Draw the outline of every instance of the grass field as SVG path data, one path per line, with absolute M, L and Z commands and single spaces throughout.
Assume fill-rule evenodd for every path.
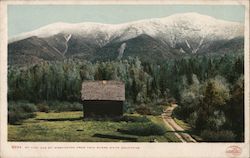
M 150 121 L 155 123 L 164 125 L 167 131 L 164 135 L 153 135 L 147 136 L 133 135 L 121 133 L 118 129 L 122 129 L 132 125 L 136 126 L 140 126 L 140 122 L 122 121 L 116 121 L 106 120 L 102 121 L 90 120 L 83 120 L 82 115 L 82 111 L 79 112 L 44 113 L 40 112 L 36 113 L 36 117 L 34 118 L 28 119 L 19 125 L 8 125 L 8 141 L 32 141 L 67 142 L 110 142 L 129 141 L 129 137 L 130 138 L 136 138 L 136 142 L 147 142 L 151 141 L 155 139 L 159 142 L 179 142 L 179 140 L 169 129 L 163 122 L 162 117 L 152 116 L 146 116 Z M 95 136 L 99 134 L 106 136 L 113 136 L 111 137 L 101 137 Z M 136 117 L 141 117 L 138 115 L 128 115 L 129 118 L 131 116 Z M 120 137 L 128 138 L 128 139 L 119 139 Z

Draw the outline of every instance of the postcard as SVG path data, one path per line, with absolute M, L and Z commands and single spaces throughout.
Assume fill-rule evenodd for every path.
M 161 1 L 75 1 L 71 0 L 59 1 L 46 0 L 42 1 L 30 0 L 2 0 L 0 4 L 1 27 L 0 76 L 1 131 L 0 158 L 17 158 L 93 157 L 126 158 L 124 157 L 144 158 L 148 157 L 163 158 L 170 157 L 175 158 L 204 157 L 249 158 L 249 1 L 245 0 L 196 1 L 198 0 L 178 1 L 167 0 Z

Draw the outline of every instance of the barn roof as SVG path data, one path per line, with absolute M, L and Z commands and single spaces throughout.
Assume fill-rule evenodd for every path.
M 125 86 L 123 82 L 117 81 L 109 81 L 103 80 L 105 81 L 86 81 L 82 83 L 82 85 L 81 96 L 82 100 L 109 100 L 120 101 L 124 101 L 125 99 Z

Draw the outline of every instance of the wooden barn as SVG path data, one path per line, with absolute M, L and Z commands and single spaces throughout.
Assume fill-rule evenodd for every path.
M 105 81 L 86 81 L 82 83 L 81 98 L 83 102 L 84 118 L 99 117 L 118 117 L 123 115 L 123 103 L 125 100 L 125 86 L 123 82 L 117 81 L 107 81 L 103 80 Z

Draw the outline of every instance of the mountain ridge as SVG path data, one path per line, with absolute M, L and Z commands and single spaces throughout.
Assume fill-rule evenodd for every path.
M 72 28 L 79 27 L 87 27 L 83 25 L 89 25 L 89 27 L 93 29 L 93 26 L 100 26 L 101 29 L 104 26 L 110 27 L 114 30 L 116 26 L 117 27 L 121 28 L 126 27 L 129 25 L 134 25 L 143 23 L 148 22 L 155 22 L 159 21 L 163 22 L 171 20 L 176 19 L 184 18 L 184 20 L 187 20 L 188 16 L 191 16 L 197 20 L 203 22 L 209 19 L 210 20 L 214 20 L 218 22 L 220 22 L 237 25 L 243 25 L 242 23 L 229 21 L 218 19 L 205 15 L 200 14 L 193 12 L 187 12 L 189 13 L 184 13 L 174 14 L 166 17 L 160 18 L 156 18 L 139 20 L 135 21 L 118 24 L 109 24 L 93 22 L 74 23 L 58 22 L 47 25 L 39 28 L 33 31 L 22 33 L 9 39 L 9 40 L 8 44 L 22 39 L 27 38 L 30 36 L 38 36 L 45 37 L 57 34 L 66 29 L 68 29 L 72 30 Z M 49 35 L 43 35 L 41 34 L 46 33 L 46 31 L 50 31 Z M 58 27 L 63 29 L 62 30 L 58 29 Z M 41 31 L 41 33 L 38 32 Z
M 187 13 L 183 14 L 177 14 L 162 18 L 147 19 L 121 24 L 110 24 L 92 23 L 88 22 L 77 24 L 61 23 L 51 24 L 41 28 L 21 35 L 14 38 L 10 39 L 8 45 L 10 57 L 20 54 L 29 55 L 27 54 L 32 54 L 27 48 L 25 40 L 30 39 L 31 37 L 39 39 L 43 46 L 38 45 L 37 49 L 32 46 L 33 56 L 36 56 L 40 58 L 42 52 L 47 49 L 51 51 L 46 53 L 55 57 L 56 61 L 59 53 L 63 58 L 78 57 L 88 60 L 101 59 L 103 57 L 108 60 L 125 57 L 129 54 L 132 56 L 145 56 L 146 53 L 149 57 L 151 53 L 153 60 L 157 60 L 161 57 L 166 58 L 176 56 L 182 54 L 198 54 L 211 52 L 220 48 L 216 43 L 218 41 L 223 41 L 221 44 L 234 39 L 241 38 L 244 36 L 244 28 L 243 24 L 235 22 L 230 22 L 223 20 L 219 20 L 209 16 L 196 13 Z M 21 42 L 23 43 L 23 46 L 18 46 L 19 50 L 14 50 L 16 44 Z M 123 52 L 118 52 L 121 46 L 124 45 Z

